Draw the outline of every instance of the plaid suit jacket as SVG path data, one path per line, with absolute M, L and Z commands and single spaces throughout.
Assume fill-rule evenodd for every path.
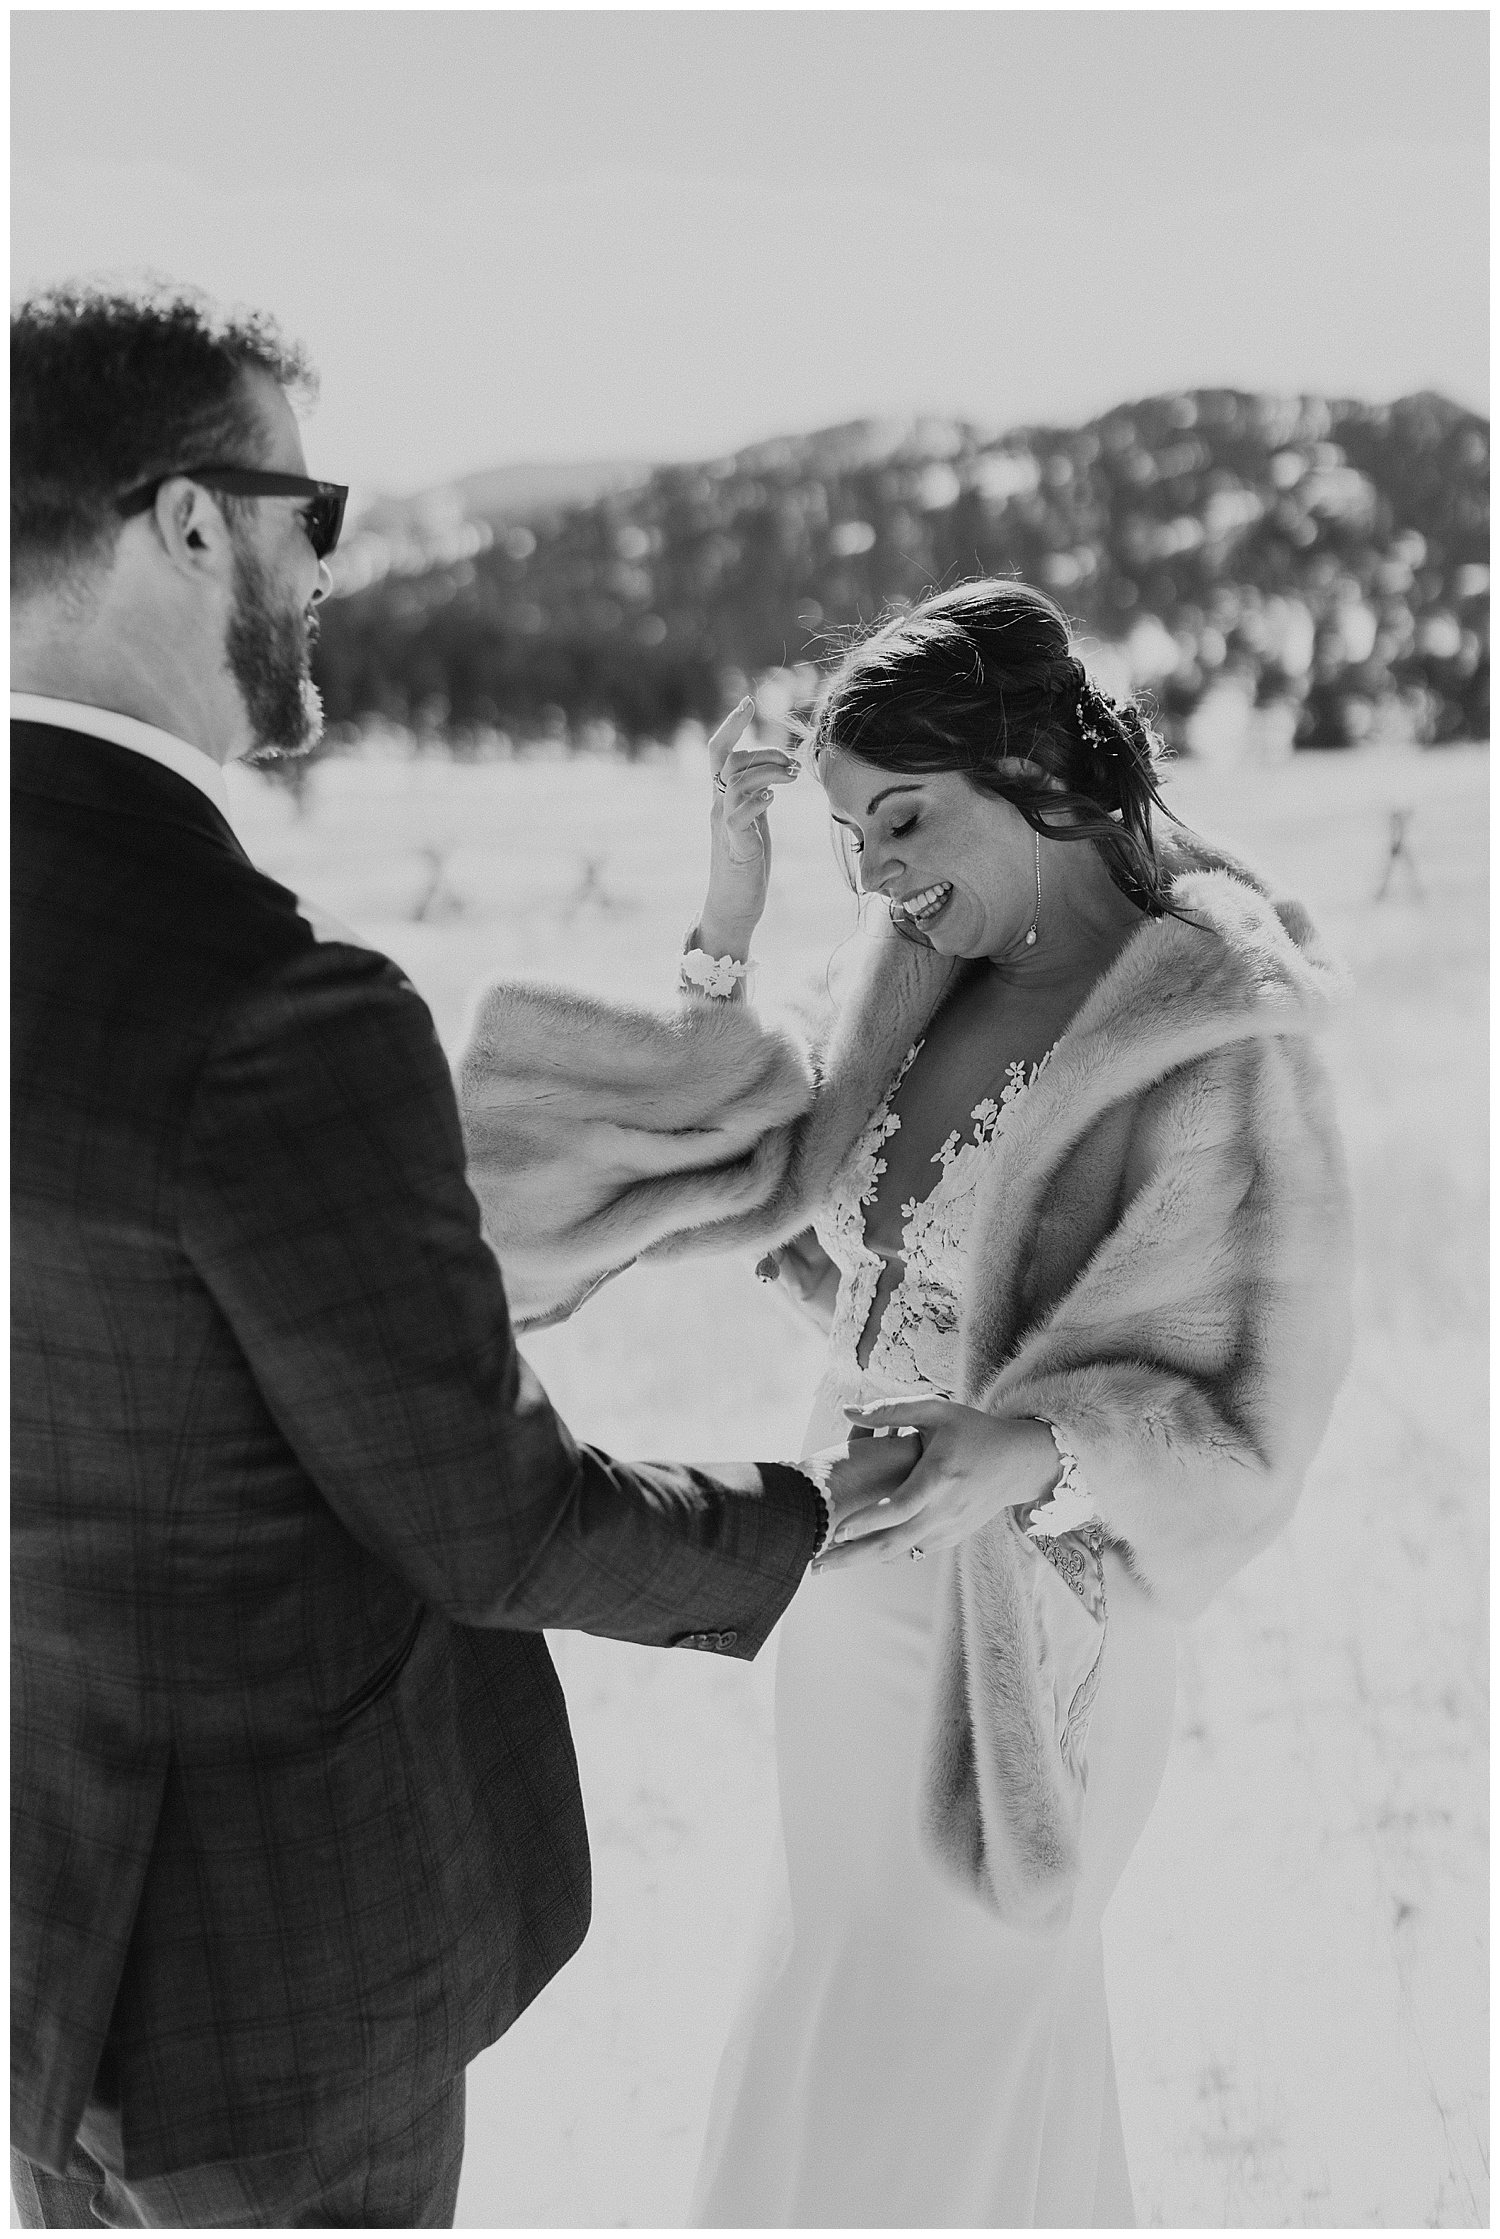
M 467 1185 L 450 1075 L 426 1008 L 390 960 L 318 929 L 294 896 L 255 870 L 214 806 L 185 780 L 114 744 L 24 723 L 13 727 L 13 2143 L 60 2171 L 90 2092 L 118 2109 L 127 2175 L 288 2148 L 371 2091 L 419 2092 L 498 2036 L 582 1941 L 591 1902 L 585 1826 L 564 1705 L 540 1628 L 559 1625 L 657 1645 L 688 1637 L 753 1656 L 801 1579 L 820 1521 L 814 1489 L 790 1467 L 625 1466 L 573 1442 L 514 1347 L 499 1273 Z

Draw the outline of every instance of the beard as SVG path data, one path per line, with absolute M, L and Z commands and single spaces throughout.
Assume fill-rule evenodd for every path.
M 311 654 L 319 633 L 316 612 L 276 606 L 265 569 L 255 554 L 238 545 L 235 552 L 234 603 L 225 638 L 226 661 L 240 691 L 254 741 L 245 759 L 254 764 L 308 753 L 322 737 L 324 722 L 322 699 L 310 673 Z

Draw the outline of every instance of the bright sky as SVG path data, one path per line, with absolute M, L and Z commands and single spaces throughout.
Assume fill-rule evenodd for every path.
M 1068 422 L 1130 397 L 1199 382 L 1389 397 L 1428 385 L 1487 410 L 1487 17 L 1480 11 L 1073 12 L 965 12 L 31 12 L 12 15 L 13 286 L 149 268 L 271 310 L 313 350 L 324 398 L 307 434 L 312 466 L 372 494 L 521 459 L 691 457 L 867 414 L 949 411 L 998 427 L 1033 418 Z

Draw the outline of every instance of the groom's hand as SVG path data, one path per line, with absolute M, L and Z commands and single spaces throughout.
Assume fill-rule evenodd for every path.
M 921 1454 L 921 1438 L 917 1436 L 865 1436 L 855 1436 L 847 1449 L 838 1445 L 806 1458 L 798 1465 L 817 1482 L 829 1508 L 831 1528 L 825 1548 L 853 1516 L 867 1515 L 873 1520 L 876 1511 L 898 1491 Z

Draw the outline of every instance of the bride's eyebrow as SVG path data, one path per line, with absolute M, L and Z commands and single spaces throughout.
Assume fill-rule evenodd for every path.
M 865 813 L 866 818 L 872 815 L 881 802 L 894 795 L 921 790 L 920 783 L 914 782 L 885 788 L 868 803 Z M 838 816 L 836 812 L 830 811 L 833 821 L 850 826 L 852 820 Z

